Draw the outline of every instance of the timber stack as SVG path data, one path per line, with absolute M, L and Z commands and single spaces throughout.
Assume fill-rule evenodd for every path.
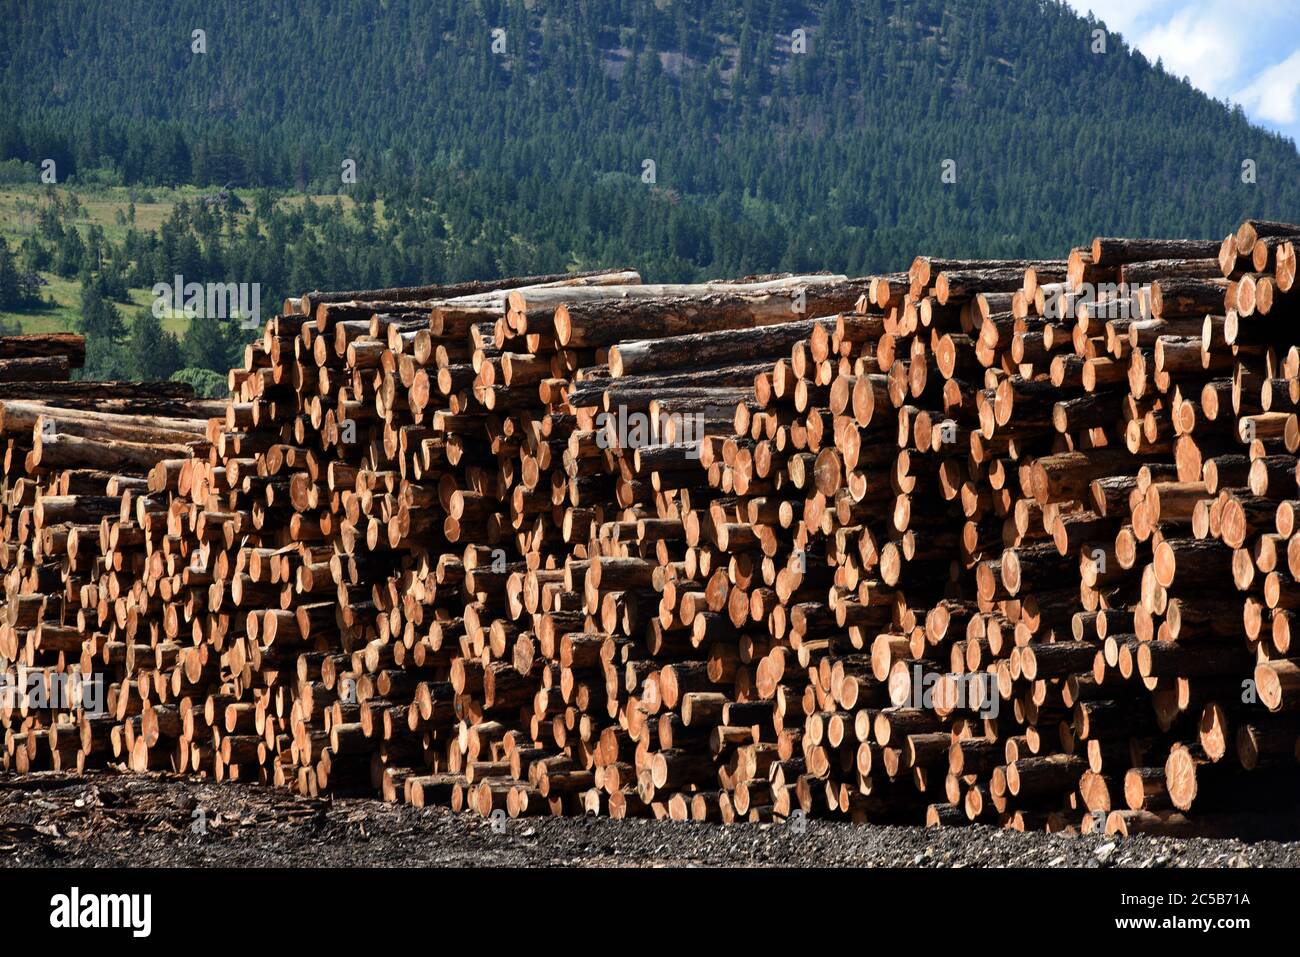
M 1178 834 L 1233 833 L 1246 815 L 1293 816 L 1300 793 L 1300 659 L 1289 634 L 1300 612 L 1300 337 L 1294 254 L 1300 226 L 1249 220 L 1222 241 L 1099 238 L 1056 261 L 915 259 L 908 271 L 863 279 L 826 274 L 648 286 L 632 271 L 527 277 L 497 282 L 307 295 L 288 300 L 230 377 L 231 398 L 217 410 L 171 386 L 62 382 L 84 353 L 77 341 L 0 342 L 0 431 L 6 436 L 1 657 L 10 693 L 0 707 L 6 768 L 118 766 L 271 783 L 301 792 L 379 792 L 385 799 L 512 815 L 587 813 L 731 822 L 834 815 L 858 820 Z M 104 688 L 99 708 L 51 692 L 97 682 Z

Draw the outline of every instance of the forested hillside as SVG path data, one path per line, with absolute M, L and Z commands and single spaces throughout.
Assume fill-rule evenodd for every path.
M 56 159 L 60 174 L 120 183 L 260 186 L 428 197 L 456 221 L 477 223 L 477 233 L 454 237 L 462 255 L 455 274 L 543 271 L 575 261 L 633 263 L 658 280 L 781 269 L 829 268 L 857 272 L 900 266 L 903 251 L 998 254 L 1054 252 L 1099 232 L 1216 236 L 1244 215 L 1285 216 L 1300 209 L 1300 161 L 1293 143 L 1266 132 L 1107 37 L 1107 53 L 1094 53 L 1094 26 L 1053 0 L 825 0 L 802 5 L 774 0 L 578 0 L 320 0 L 211 3 L 206 0 L 116 0 L 112 3 L 11 0 L 0 26 L 0 161 Z M 356 161 L 356 185 L 340 182 L 346 159 Z M 1241 163 L 1256 162 L 1258 182 L 1242 183 Z M 955 183 L 940 182 L 944 160 L 954 160 Z M 434 263 L 425 280 L 450 273 L 445 263 Z

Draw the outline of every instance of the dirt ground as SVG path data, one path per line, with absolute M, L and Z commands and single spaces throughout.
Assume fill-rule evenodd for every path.
M 110 866 L 425 866 L 642 867 L 689 866 L 935 867 L 1019 866 L 1172 868 L 1194 867 L 1300 866 L 1300 842 L 1291 842 L 1024 834 L 984 827 L 931 830 L 917 827 L 865 826 L 811 819 L 800 828 L 782 824 L 724 826 L 661 821 L 584 818 L 493 821 L 436 808 L 416 809 L 360 798 L 302 799 L 268 787 L 222 784 L 165 776 L 100 772 L 81 779 L 49 772 L 19 778 L 0 775 L 0 866 L 85 867 Z

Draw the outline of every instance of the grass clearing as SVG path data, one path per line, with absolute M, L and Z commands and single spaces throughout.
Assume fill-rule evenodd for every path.
M 77 199 L 78 213 L 69 221 L 83 232 L 98 224 L 108 242 L 119 245 L 132 227 L 142 233 L 160 230 L 178 203 L 197 201 L 218 191 L 214 188 L 184 187 L 49 187 L 34 183 L 27 186 L 6 185 L 0 189 L 0 234 L 14 252 L 26 237 L 38 235 L 40 207 L 49 202 L 51 193 L 67 204 L 71 196 Z M 80 286 L 76 279 L 67 279 L 43 270 L 40 274 L 47 283 L 40 292 L 51 304 L 41 309 L 19 312 L 0 311 L 0 323 L 16 323 L 23 333 L 39 334 L 74 330 L 80 303 Z M 130 288 L 130 304 L 116 303 L 129 325 L 139 308 L 151 308 L 154 299 L 151 288 Z M 189 323 L 185 317 L 167 314 L 161 319 L 164 329 L 183 337 Z M 276 204 L 289 210 L 301 207 L 308 198 L 304 193 L 279 197 Z M 232 191 L 250 210 L 256 202 L 256 190 L 236 188 Z M 333 204 L 334 195 L 312 195 L 310 199 L 319 204 Z M 349 195 L 340 196 L 344 209 L 351 212 L 356 204 Z M 134 222 L 129 221 L 129 210 L 134 202 Z M 376 204 L 377 211 L 382 217 L 382 204 Z

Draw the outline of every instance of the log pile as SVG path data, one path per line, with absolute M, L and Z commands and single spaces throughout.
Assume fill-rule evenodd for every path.
M 219 410 L 155 388 L 69 383 L 65 392 L 0 383 L 5 468 L 1 664 L 18 697 L 0 706 L 6 768 L 122 766 L 272 783 L 301 793 L 376 792 L 389 800 L 518 815 L 585 813 L 729 822 L 837 814 L 859 820 L 1179 834 L 1231 833 L 1240 814 L 1293 814 L 1300 791 L 1300 664 L 1289 635 L 1299 607 L 1300 291 L 1294 290 L 1296 225 L 1250 221 L 1222 241 L 1099 239 L 1057 261 L 963 261 L 918 257 L 907 272 L 856 280 L 825 274 L 658 287 L 627 271 L 291 298 L 230 376 L 231 399 Z M 70 674 L 104 685 L 101 710 L 39 695 Z M 52 345 L 0 346 L 0 363 L 77 357 Z

